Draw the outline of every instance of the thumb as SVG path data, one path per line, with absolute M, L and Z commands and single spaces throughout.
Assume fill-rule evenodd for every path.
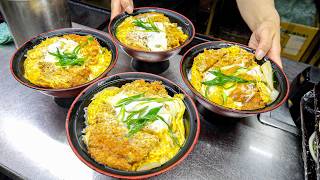
M 260 60 L 267 54 L 270 49 L 272 45 L 272 40 L 274 35 L 273 35 L 269 29 L 265 28 L 256 34 L 256 38 L 258 41 L 258 47 L 257 47 L 255 55 L 258 60 Z
M 120 0 L 112 0 L 111 3 L 111 20 L 116 16 L 121 13 L 121 7 Z
M 121 5 L 123 10 L 130 14 L 133 12 L 133 1 L 131 0 L 121 0 Z
M 281 67 L 282 67 L 282 63 L 280 55 L 281 53 L 280 36 L 280 32 L 276 33 L 273 39 L 272 46 L 267 55 L 268 55 L 270 59 L 271 59 L 275 62 Z

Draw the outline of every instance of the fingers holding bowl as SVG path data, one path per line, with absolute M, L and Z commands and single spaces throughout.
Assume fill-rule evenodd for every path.
M 289 83 L 287 78 L 281 67 L 272 60 L 265 56 L 262 60 L 255 60 L 254 56 L 255 50 L 240 44 L 222 41 L 215 41 L 200 44 L 192 48 L 183 55 L 180 66 L 180 70 L 183 80 L 189 88 L 195 95 L 196 99 L 207 109 L 218 114 L 231 117 L 246 117 L 273 110 L 283 104 L 287 98 L 289 91 Z M 250 88 L 256 89 L 257 93 L 260 93 L 262 87 L 266 90 L 265 85 L 267 85 L 267 79 L 263 80 L 255 80 L 247 79 L 251 73 L 257 70 L 257 73 L 264 76 L 263 69 L 266 65 L 263 66 L 267 61 L 270 65 L 267 71 L 272 71 L 267 75 L 269 79 L 274 78 L 276 84 L 268 83 L 278 91 L 276 95 L 269 93 L 273 100 L 269 101 L 263 97 L 260 98 L 256 95 L 248 96 L 249 100 L 257 100 L 258 103 L 267 100 L 260 106 L 252 106 L 249 108 L 245 105 L 246 101 L 241 102 L 242 98 L 247 97 L 245 92 L 240 91 L 240 86 L 249 86 L 244 88 L 244 90 Z M 236 59 L 223 60 L 233 62 L 230 65 L 225 67 L 222 62 L 218 62 L 220 58 L 218 56 L 217 52 L 209 50 L 220 50 L 225 52 L 234 51 L 238 52 L 240 47 L 240 54 L 233 56 L 239 60 L 239 55 L 245 54 L 246 59 L 252 59 L 250 67 L 243 66 L 235 67 L 234 66 Z M 200 63 L 199 59 L 196 63 L 200 67 L 200 71 L 195 71 L 196 67 L 193 67 L 195 60 L 202 56 L 218 60 L 216 61 L 222 65 L 219 67 L 204 67 L 211 64 L 208 62 Z M 192 73 L 201 74 L 201 68 L 207 73 L 209 73 L 202 77 L 207 77 L 206 82 L 211 80 L 215 88 L 209 87 L 209 90 L 203 85 L 204 79 L 191 80 Z M 221 96 L 213 96 L 218 93 L 210 93 L 217 90 L 221 90 Z M 219 79 L 221 80 L 222 76 L 226 83 L 217 84 Z M 208 50 L 210 51 L 209 55 L 200 55 Z M 215 101 L 211 99 L 219 99 L 222 101 Z M 238 47 L 234 48 L 227 50 L 231 47 Z

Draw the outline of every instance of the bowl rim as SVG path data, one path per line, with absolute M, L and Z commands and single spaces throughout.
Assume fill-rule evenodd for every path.
M 194 38 L 196 33 L 195 28 L 192 22 L 185 16 L 175 11 L 169 9 L 156 7 L 140 7 L 138 8 L 134 8 L 133 11 L 144 10 L 155 10 L 156 13 L 157 11 L 158 10 L 167 11 L 182 17 L 191 25 L 192 29 L 192 36 L 181 45 L 177 47 L 168 50 L 160 51 L 147 51 L 135 49 L 131 47 L 130 47 L 123 43 L 119 41 L 117 37 L 113 35 L 113 34 L 111 31 L 111 25 L 117 17 L 121 16 L 122 15 L 127 13 L 125 12 L 121 13 L 116 16 L 109 22 L 108 29 L 110 35 L 116 43 L 123 47 L 124 47 L 127 49 L 129 49 L 137 52 L 154 54 L 161 53 L 166 53 L 175 51 L 181 49 L 190 43 Z M 146 11 L 145 13 L 147 13 Z
M 76 90 L 87 86 L 97 81 L 102 78 L 113 69 L 117 62 L 118 58 L 118 48 L 116 44 L 114 42 L 112 38 L 110 38 L 110 35 L 106 34 L 94 29 L 78 28 L 59 28 L 53 30 L 47 31 L 39 34 L 32 37 L 17 48 L 14 53 L 11 57 L 10 64 L 10 69 L 11 73 L 16 80 L 23 85 L 33 89 L 44 91 L 59 92 Z M 114 45 L 115 49 L 115 56 L 114 60 L 110 64 L 104 72 L 94 79 L 90 81 L 80 85 L 68 88 L 58 88 L 54 89 L 52 88 L 47 88 L 34 85 L 30 84 L 32 83 L 27 83 L 23 81 L 14 73 L 13 66 L 13 62 L 17 53 L 29 42 L 40 37 L 49 33 L 58 31 L 62 31 L 63 30 L 72 31 L 76 31 L 80 30 L 85 31 L 94 32 L 101 35 L 106 37 L 106 39 L 110 40 L 110 42 Z M 54 35 L 56 36 L 52 36 L 52 37 L 61 36 L 59 35 Z M 72 34 L 72 32 L 68 33 L 66 34 Z
M 189 49 L 188 51 L 184 53 L 180 62 L 180 73 L 184 82 L 192 92 L 193 93 L 199 98 L 212 106 L 219 108 L 225 111 L 228 111 L 233 113 L 244 114 L 250 115 L 263 113 L 271 111 L 277 108 L 283 104 L 287 99 L 289 94 L 290 85 L 287 77 L 282 68 L 273 60 L 266 56 L 262 59 L 268 60 L 275 64 L 280 71 L 281 73 L 284 77 L 286 81 L 285 84 L 287 88 L 286 89 L 286 93 L 283 99 L 277 104 L 269 109 L 262 108 L 262 109 L 248 111 L 242 110 L 238 110 L 225 107 L 217 104 L 208 100 L 196 90 L 190 82 L 187 77 L 184 76 L 183 69 L 183 65 L 186 59 L 187 54 L 191 51 L 199 47 L 200 46 L 206 45 L 210 45 L 216 42 L 221 42 L 226 43 L 232 45 L 238 45 L 238 46 L 247 48 L 255 52 L 255 50 L 254 49 L 247 46 L 239 43 L 221 40 L 222 41 L 210 41 L 198 44 Z
M 149 73 L 141 72 L 121 72 L 123 73 L 119 73 L 103 78 L 96 82 L 91 84 L 79 93 L 71 105 L 68 111 L 65 124 L 66 134 L 69 146 L 70 146 L 72 150 L 78 158 L 79 159 L 85 164 L 89 167 L 97 172 L 101 173 L 101 174 L 117 178 L 134 179 L 143 179 L 147 178 L 161 174 L 170 170 L 179 164 L 191 153 L 198 141 L 198 140 L 200 133 L 200 118 L 199 113 L 195 104 L 192 98 L 188 95 L 186 91 L 177 84 L 168 79 L 161 76 Z M 172 164 L 166 168 L 160 170 L 149 174 L 133 176 L 129 176 L 110 173 L 95 167 L 89 162 L 84 159 L 78 152 L 72 142 L 70 136 L 69 128 L 71 113 L 74 108 L 75 104 L 77 103 L 79 98 L 89 89 L 93 86 L 108 79 L 111 79 L 116 76 L 121 75 L 134 75 L 136 74 L 142 74 L 147 76 L 151 76 L 161 79 L 159 80 L 164 80 L 175 85 L 176 86 L 182 91 L 186 98 L 190 100 L 192 107 L 195 111 L 195 116 L 197 120 L 196 128 L 197 126 L 197 128 L 195 136 L 191 145 L 187 151 L 182 155 L 182 157 Z

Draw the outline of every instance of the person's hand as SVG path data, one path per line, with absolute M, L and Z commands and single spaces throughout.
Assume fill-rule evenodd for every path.
M 111 0 L 111 20 L 116 16 L 121 13 L 125 11 L 128 13 L 132 13 L 133 11 L 134 6 L 133 5 L 133 0 Z
M 271 59 L 277 63 L 282 68 L 282 64 L 280 56 L 281 51 L 280 38 L 280 26 L 275 24 L 275 23 L 270 21 L 266 21 L 262 23 L 253 31 L 249 43 L 249 47 L 256 49 L 256 51 L 255 55 L 258 60 L 260 60 L 266 55 Z

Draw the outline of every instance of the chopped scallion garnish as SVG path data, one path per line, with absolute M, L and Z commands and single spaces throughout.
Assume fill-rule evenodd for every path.
M 221 86 L 225 85 L 225 84 L 230 82 L 239 83 L 246 83 L 250 81 L 234 76 L 229 76 L 224 74 L 219 70 L 215 70 L 213 71 L 208 71 L 212 74 L 216 76 L 214 79 L 207 81 L 201 83 L 208 86 Z
M 145 22 L 140 19 L 137 19 L 133 21 L 133 23 L 134 25 L 142 28 L 149 31 L 160 32 L 160 29 L 156 26 L 154 22 L 149 19 L 148 18 L 146 22 Z

